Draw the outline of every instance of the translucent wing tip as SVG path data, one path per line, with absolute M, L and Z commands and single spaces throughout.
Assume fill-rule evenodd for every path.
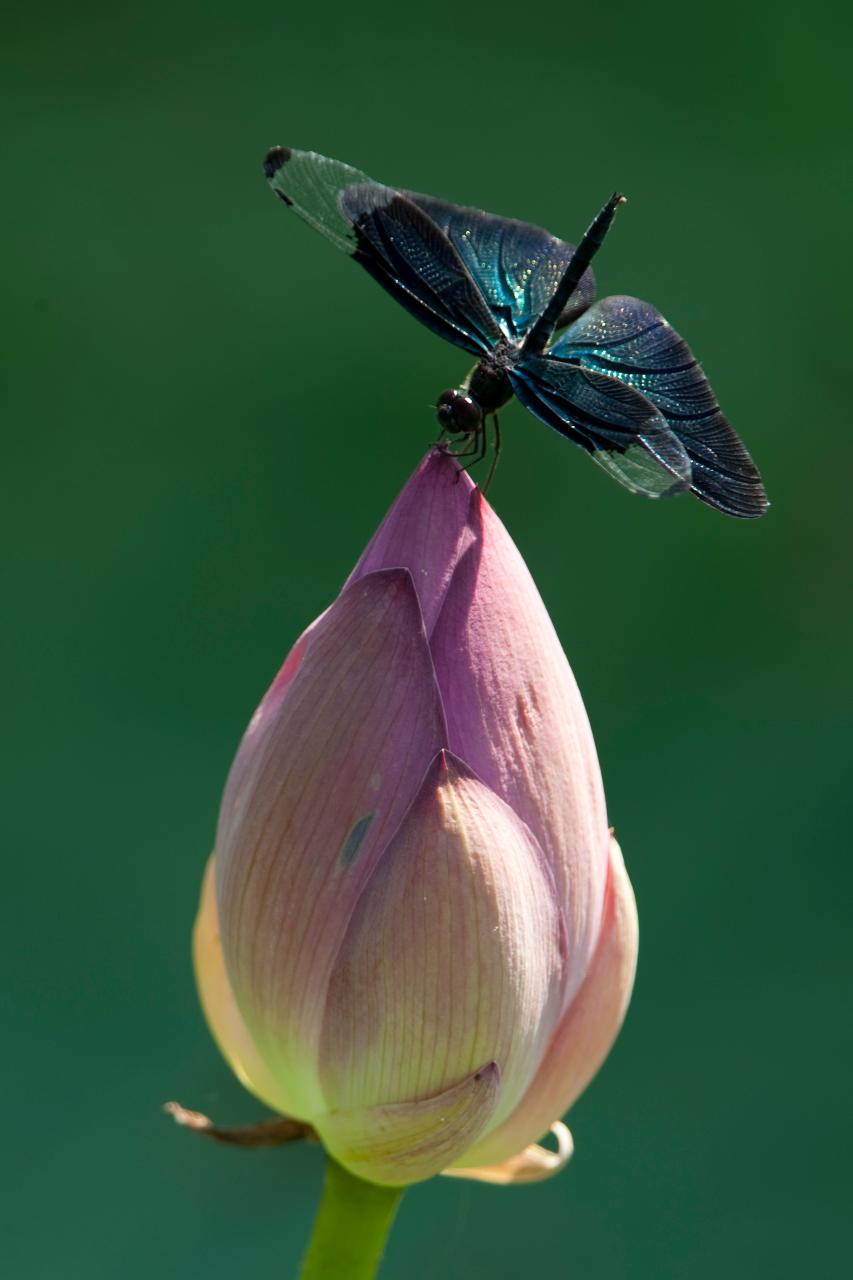
M 268 180 L 272 180 L 277 173 L 291 157 L 291 149 L 279 146 L 275 146 L 268 151 L 264 159 L 263 166 L 264 175 Z

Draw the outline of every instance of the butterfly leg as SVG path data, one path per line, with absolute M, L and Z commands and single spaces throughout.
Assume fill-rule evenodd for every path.
M 431 442 L 433 447 L 440 448 L 453 457 L 468 457 L 476 450 L 477 432 L 465 433 L 461 441 L 459 449 L 452 449 L 452 441 L 445 438 L 451 434 L 447 428 L 442 428 L 437 439 Z
M 463 446 L 457 450 L 447 447 L 447 454 L 455 459 L 469 457 L 478 451 L 478 433 L 474 432 L 466 435 L 462 443 Z M 463 471 L 467 470 L 469 466 L 473 465 L 478 459 L 475 457 L 472 462 L 458 468 L 454 482 L 458 483 L 460 477 Z
M 464 447 L 457 450 L 450 450 L 451 455 L 457 458 L 466 457 L 470 457 L 474 454 L 478 454 L 482 457 L 480 442 L 481 432 L 477 431 L 466 434 L 462 443 Z M 475 457 L 469 466 L 480 459 Z
M 481 461 L 485 456 L 487 449 L 487 437 L 485 425 L 484 423 L 476 432 L 472 433 L 474 440 L 474 444 L 472 448 L 462 453 L 455 454 L 456 457 L 465 456 L 470 456 L 471 453 L 475 454 L 471 461 L 459 470 L 466 471 Z
M 481 488 L 482 494 L 486 493 L 492 481 L 501 451 L 501 436 L 498 415 L 493 413 L 494 433 L 494 448 L 493 455 L 488 474 L 485 483 Z

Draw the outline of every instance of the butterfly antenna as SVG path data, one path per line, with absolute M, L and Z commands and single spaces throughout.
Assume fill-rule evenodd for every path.
M 574 292 L 595 254 L 601 246 L 612 223 L 617 209 L 627 200 L 622 194 L 614 193 L 590 225 L 572 256 L 545 310 L 535 323 L 521 349 L 524 355 L 541 354 L 552 335 L 569 299 Z

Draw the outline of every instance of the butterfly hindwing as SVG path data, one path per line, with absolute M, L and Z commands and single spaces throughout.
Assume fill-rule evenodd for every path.
M 690 348 L 654 307 L 638 299 L 614 295 L 594 304 L 550 347 L 549 356 L 615 378 L 641 392 L 656 409 L 682 445 L 691 463 L 691 490 L 702 500 L 726 513 L 741 517 L 759 517 L 768 506 L 760 476 L 747 450 L 722 413 L 711 388 Z
M 600 466 L 631 491 L 650 497 L 669 496 L 687 489 L 691 481 L 691 466 L 685 450 L 654 405 L 640 393 L 617 378 L 556 359 L 548 354 L 525 359 L 511 375 L 513 388 L 520 401 L 541 420 L 586 450 Z

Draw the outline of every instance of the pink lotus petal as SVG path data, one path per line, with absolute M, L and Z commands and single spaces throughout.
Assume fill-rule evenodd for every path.
M 286 1081 L 293 1114 L 304 1117 L 326 1108 L 313 1069 L 324 998 L 334 959 L 360 891 L 412 799 L 445 734 L 440 701 L 416 595 L 407 570 L 373 573 L 348 587 L 311 632 L 301 663 L 277 708 L 242 745 L 223 800 L 216 846 L 217 894 L 224 950 L 234 994 L 253 1038 L 275 1079 Z
M 402 566 L 410 569 L 421 606 L 427 633 L 431 632 L 458 561 L 472 540 L 472 533 L 468 526 L 468 506 L 474 486 L 467 474 L 461 472 L 450 456 L 433 449 L 425 457 L 391 508 L 350 576 L 350 583 L 374 570 Z
M 481 1067 L 467 1079 L 435 1096 L 408 1103 L 390 1103 L 331 1112 L 316 1119 L 316 1127 L 331 1154 L 357 1176 L 385 1185 L 404 1186 L 436 1175 L 473 1140 L 493 1111 L 500 1091 L 500 1070 L 494 1062 Z
M 498 1123 L 520 1099 L 533 1075 L 559 1015 L 562 986 L 561 927 L 550 878 L 535 840 L 515 814 L 459 761 L 441 754 L 429 772 L 418 796 L 364 892 L 334 966 L 326 1009 L 320 1055 L 321 1085 L 330 1107 L 343 1108 L 430 1096 L 476 1069 L 486 1059 L 498 1062 L 502 1079 L 501 1102 L 490 1123 Z
M 503 525 L 451 456 L 432 450 L 403 490 L 333 606 L 300 637 L 250 724 L 231 771 L 220 815 L 215 858 L 221 937 L 212 890 L 206 887 L 194 939 L 199 986 L 211 1028 L 243 1082 L 273 1107 L 317 1125 L 336 1156 L 364 1176 L 403 1185 L 453 1163 L 453 1174 L 502 1183 L 547 1177 L 569 1158 L 568 1131 L 556 1153 L 531 1144 L 572 1101 L 597 1069 L 618 1030 L 633 980 L 637 926 L 631 891 L 615 843 L 609 872 L 604 801 L 594 745 L 580 695 L 535 585 Z M 485 1094 L 478 1066 L 496 1064 Z
M 527 824 L 540 843 L 553 870 L 571 949 L 564 998 L 567 1005 L 583 980 L 598 936 L 607 872 L 607 825 L 602 783 L 590 727 L 577 686 L 538 591 L 518 551 L 494 512 L 476 491 L 470 495 L 469 525 L 475 539 L 459 562 L 430 641 L 448 723 L 449 745 Z
M 244 772 L 247 768 L 256 769 L 257 753 L 263 750 L 263 741 L 270 733 L 279 707 L 302 662 L 311 635 L 325 616 L 327 610 L 304 630 L 290 651 L 251 719 L 244 734 L 236 757 L 229 773 L 228 788 L 231 793 L 238 793 L 242 790 Z
M 559 1025 L 524 1099 L 507 1121 L 464 1155 L 464 1165 L 489 1165 L 504 1161 L 547 1130 L 553 1120 L 566 1112 L 599 1069 L 619 1031 L 629 1001 L 635 975 L 638 940 L 638 928 L 635 901 L 617 842 L 611 839 L 610 873 L 601 935 L 588 975 L 576 998 Z
M 571 947 L 564 997 L 566 1006 L 578 988 L 591 957 L 600 922 L 607 871 L 607 820 L 600 772 L 589 723 L 577 686 L 546 610 L 524 561 L 498 517 L 451 456 L 434 449 L 422 462 L 387 515 L 353 573 L 351 581 L 368 569 L 404 565 L 410 568 L 426 622 L 448 724 L 450 748 L 523 818 L 537 837 L 554 872 Z

